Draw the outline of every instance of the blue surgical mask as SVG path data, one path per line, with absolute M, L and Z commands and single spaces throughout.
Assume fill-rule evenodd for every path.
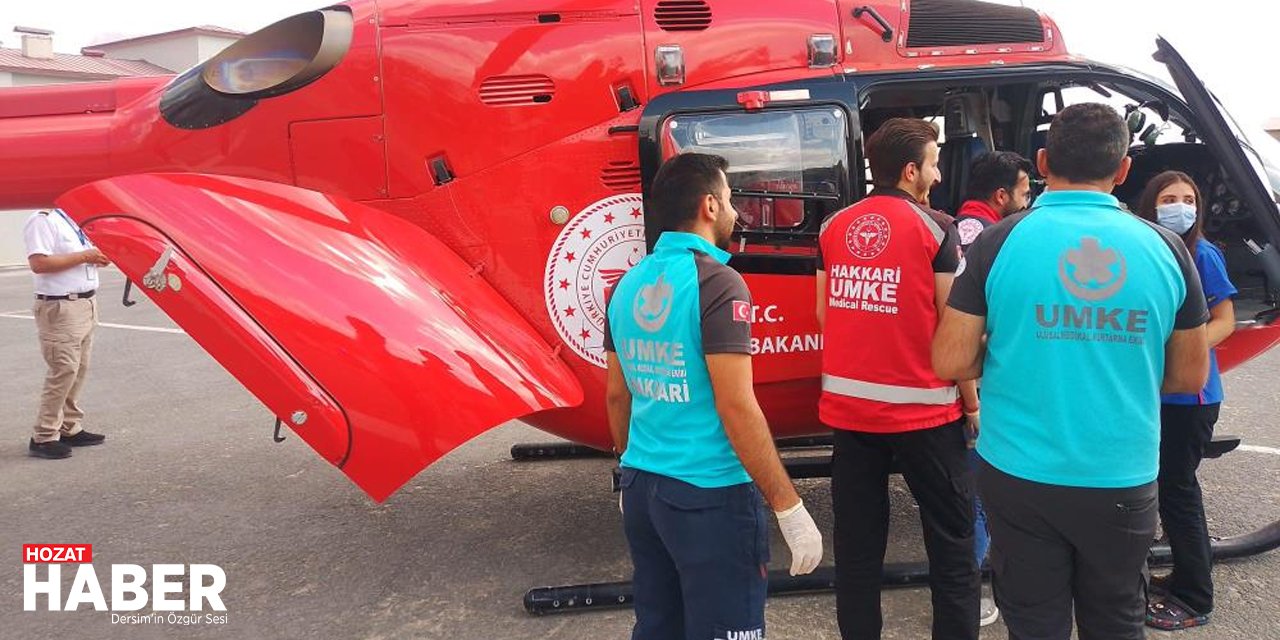
M 1157 220 L 1158 224 L 1180 235 L 1185 233 L 1195 224 L 1197 213 L 1196 206 L 1183 202 L 1177 202 L 1156 206 Z

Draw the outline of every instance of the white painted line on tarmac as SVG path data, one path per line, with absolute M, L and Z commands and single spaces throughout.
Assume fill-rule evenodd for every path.
M 177 328 L 159 327 L 119 324 L 100 322 L 97 326 L 112 328 L 139 331 L 172 334 L 185 334 L 184 330 Z M 34 317 L 28 314 L 14 313 L 0 313 L 0 317 L 13 319 L 34 320 Z
M 99 323 L 99 326 L 121 329 L 161 333 L 185 335 L 185 331 L 179 328 L 142 326 L 107 323 Z
M 1264 453 L 1274 455 L 1280 455 L 1280 448 L 1255 445 L 1241 444 L 1238 448 L 1239 450 L 1260 453 Z

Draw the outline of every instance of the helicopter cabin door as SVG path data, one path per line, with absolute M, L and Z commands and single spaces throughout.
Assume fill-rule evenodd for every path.
M 1165 64 L 1172 78 L 1189 106 L 1201 120 L 1199 133 L 1207 145 L 1222 162 L 1223 173 L 1234 185 L 1241 200 L 1241 209 L 1253 215 L 1243 237 L 1246 243 L 1258 248 L 1254 252 L 1264 278 L 1265 298 L 1274 304 L 1273 292 L 1280 288 L 1280 260 L 1274 247 L 1280 247 L 1280 212 L 1277 208 L 1278 197 L 1272 187 L 1270 175 L 1259 154 L 1243 132 L 1198 77 L 1184 58 L 1168 41 L 1157 37 L 1155 59 Z M 1280 343 L 1280 308 L 1274 306 L 1259 313 L 1254 319 L 1237 325 L 1237 330 L 1217 347 L 1219 365 L 1224 372 Z
M 852 202 L 849 172 L 851 150 L 857 148 L 857 112 L 844 97 L 853 98 L 852 86 L 837 80 L 773 88 L 667 94 L 650 104 L 641 122 L 642 171 L 646 191 L 661 161 L 679 153 L 692 152 L 720 155 L 729 162 L 728 177 L 739 219 L 729 249 L 733 255 L 730 265 L 743 274 L 752 293 L 752 343 L 757 388 L 798 385 L 796 401 L 815 402 L 820 368 L 821 333 L 815 318 L 815 280 L 818 232 L 824 219 Z M 649 219 L 645 228 L 650 248 L 660 232 Z

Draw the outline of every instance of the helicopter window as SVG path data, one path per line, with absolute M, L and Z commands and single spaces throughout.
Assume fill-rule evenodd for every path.
M 1037 123 L 1037 130 L 1041 135 L 1048 130 L 1051 120 L 1062 107 L 1088 102 L 1097 102 L 1110 105 L 1123 115 L 1130 130 L 1132 143 L 1150 146 L 1185 141 L 1190 133 L 1188 129 L 1170 118 L 1169 108 L 1157 100 L 1145 100 L 1140 97 L 1131 97 L 1118 87 L 1091 83 L 1084 86 L 1073 85 L 1047 91 L 1042 98 L 1041 110 Z
M 728 177 L 739 219 L 740 232 L 748 235 L 816 232 L 817 223 L 841 200 L 844 166 L 847 161 L 847 118 L 842 110 L 835 108 L 809 108 L 800 110 L 745 113 L 676 115 L 664 122 L 662 135 L 664 159 L 682 152 L 696 152 L 720 155 L 729 162 Z

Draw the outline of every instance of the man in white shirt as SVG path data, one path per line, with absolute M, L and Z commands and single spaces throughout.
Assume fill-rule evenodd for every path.
M 30 442 L 29 454 L 50 460 L 71 456 L 71 447 L 102 444 L 106 436 L 85 431 L 80 425 L 85 415 L 76 402 L 86 377 L 94 330 L 98 317 L 97 301 L 94 296 L 98 285 L 98 267 L 110 264 L 104 255 L 94 247 L 82 230 L 61 209 L 34 213 L 25 225 L 24 236 L 30 267 L 34 274 L 35 296 L 34 314 L 38 330 L 42 354 L 48 366 L 34 435 Z

